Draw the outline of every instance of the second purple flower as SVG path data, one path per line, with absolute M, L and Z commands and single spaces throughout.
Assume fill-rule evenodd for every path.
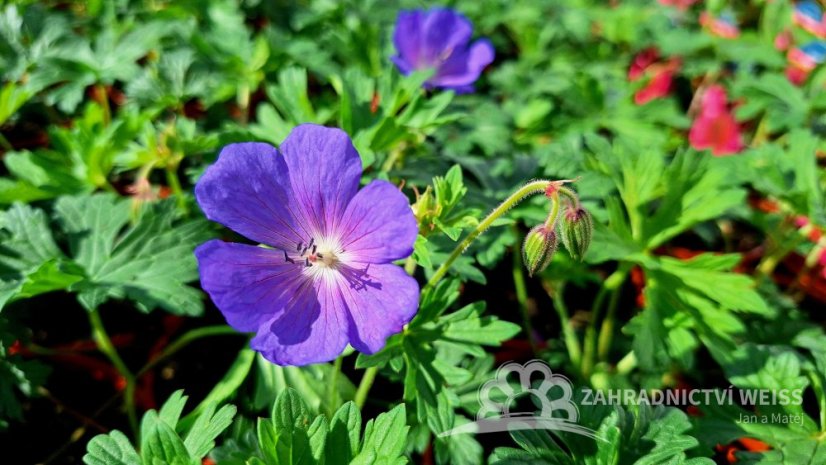
M 450 9 L 435 8 L 428 10 L 403 11 L 399 13 L 393 38 L 397 54 L 392 59 L 402 73 L 406 75 L 416 71 L 434 69 L 434 75 L 424 84 L 428 87 L 436 87 L 450 89 L 460 92 L 472 92 L 474 83 L 479 77 L 484 68 L 494 60 L 495 52 L 489 40 L 482 39 L 470 44 L 473 28 L 469 20 L 462 15 Z

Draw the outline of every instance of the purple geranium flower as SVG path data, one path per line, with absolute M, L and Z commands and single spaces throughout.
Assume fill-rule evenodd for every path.
M 470 44 L 473 27 L 469 20 L 462 15 L 450 9 L 436 8 L 427 11 L 417 10 L 399 12 L 393 39 L 398 54 L 391 58 L 403 74 L 407 75 L 414 71 L 430 69 L 434 69 L 434 75 L 424 84 L 428 87 L 437 87 L 451 89 L 461 92 L 471 92 L 476 81 L 485 67 L 493 61 L 495 53 L 490 41 L 482 39 Z
M 197 200 L 207 217 L 269 248 L 211 240 L 196 249 L 202 284 L 231 326 L 240 331 L 256 333 L 250 345 L 267 359 L 280 365 L 301 365 L 332 360 L 341 353 L 348 343 L 361 352 L 373 353 L 381 349 L 389 336 L 400 331 L 418 310 L 418 283 L 392 262 L 411 255 L 417 234 L 417 224 L 406 197 L 390 182 L 375 180 L 359 191 L 362 163 L 348 136 L 341 130 L 306 124 L 296 127 L 278 149 L 264 143 L 242 143 L 227 145 L 194 188 Z

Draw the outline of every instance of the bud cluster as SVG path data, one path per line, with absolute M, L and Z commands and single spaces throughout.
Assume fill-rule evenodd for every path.
M 531 229 L 525 238 L 522 248 L 524 262 L 530 276 L 542 271 L 548 266 L 557 248 L 560 239 L 572 258 L 576 260 L 582 260 L 591 242 L 593 231 L 593 220 L 589 212 L 581 206 L 575 193 L 559 184 L 552 184 L 552 189 L 548 190 L 547 196 L 554 203 L 546 222 Z M 565 211 L 560 215 L 561 194 L 565 197 L 566 206 Z

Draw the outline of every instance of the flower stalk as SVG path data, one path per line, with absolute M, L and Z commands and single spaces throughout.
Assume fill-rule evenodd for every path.
M 100 351 L 107 356 L 117 370 L 124 379 L 126 384 L 124 391 L 124 401 L 131 429 L 137 436 L 138 432 L 138 426 L 136 408 L 134 395 L 136 378 L 128 368 L 117 352 L 103 324 L 97 309 L 93 309 L 88 312 L 89 321 L 92 328 L 92 336 Z
M 492 211 L 486 218 L 482 220 L 472 232 L 461 242 L 456 246 L 447 259 L 436 271 L 424 288 L 425 290 L 434 287 L 445 275 L 452 265 L 470 245 L 473 241 L 490 228 L 492 224 L 509 210 L 525 199 L 538 193 L 545 192 L 552 183 L 552 181 L 544 180 L 537 180 L 528 183 L 509 196 L 506 200 Z

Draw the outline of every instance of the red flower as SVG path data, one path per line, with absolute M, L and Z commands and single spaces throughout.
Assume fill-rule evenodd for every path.
M 738 153 L 743 147 L 742 138 L 739 126 L 728 107 L 725 89 L 717 85 L 712 85 L 706 89 L 702 97 L 700 114 L 695 118 L 689 133 L 689 141 L 692 147 L 698 150 L 711 149 L 713 155 L 720 156 Z
M 666 96 L 671 92 L 674 75 L 680 66 L 680 60 L 677 58 L 673 58 L 666 62 L 659 62 L 659 54 L 656 48 L 649 48 L 642 51 L 635 56 L 628 72 L 628 80 L 633 82 L 648 76 L 649 80 L 646 86 L 636 92 L 634 96 L 634 100 L 637 105 L 642 105 L 654 99 Z

